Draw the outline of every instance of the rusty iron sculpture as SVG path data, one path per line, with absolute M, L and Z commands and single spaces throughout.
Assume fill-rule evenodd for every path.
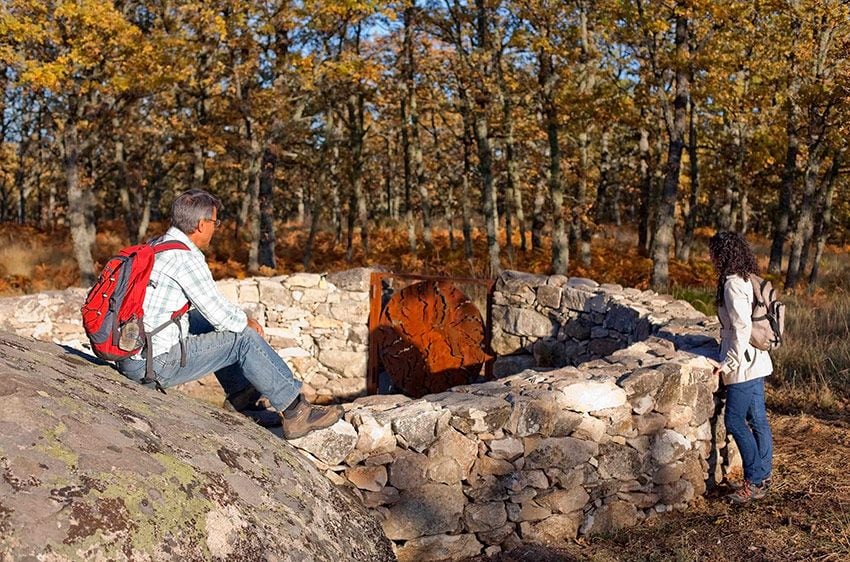
M 480 375 L 482 366 L 493 358 L 488 352 L 487 327 L 480 313 L 470 299 L 448 279 L 430 278 L 414 283 L 393 294 L 385 306 L 381 307 L 378 300 L 379 316 L 375 313 L 373 296 L 372 318 L 370 347 L 370 362 L 376 365 L 379 361 L 387 373 L 394 388 L 408 396 L 417 398 L 427 394 L 442 392 L 454 386 L 474 382 Z M 373 367 L 370 371 L 370 393 L 377 386 L 373 380 L 376 373 Z

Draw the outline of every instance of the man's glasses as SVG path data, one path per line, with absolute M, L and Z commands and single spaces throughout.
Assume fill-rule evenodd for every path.
M 215 227 L 219 227 L 221 223 L 221 219 L 203 219 L 208 222 L 213 222 Z

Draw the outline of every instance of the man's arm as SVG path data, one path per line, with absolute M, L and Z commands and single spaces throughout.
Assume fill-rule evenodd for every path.
M 180 266 L 176 270 L 175 280 L 179 283 L 189 301 L 217 331 L 224 331 L 241 332 L 249 325 L 246 313 L 237 306 L 229 302 L 220 292 L 213 279 L 210 271 L 202 256 L 193 252 L 186 260 L 181 260 Z

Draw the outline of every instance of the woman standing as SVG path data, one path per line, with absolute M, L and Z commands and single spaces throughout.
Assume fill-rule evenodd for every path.
M 728 498 L 735 503 L 744 503 L 765 496 L 772 468 L 772 435 L 766 413 L 764 389 L 764 378 L 772 373 L 773 367 L 769 354 L 750 345 L 754 291 L 749 274 L 756 274 L 758 269 L 752 250 L 741 235 L 730 232 L 718 232 L 709 242 L 710 257 L 717 273 L 717 285 L 716 300 L 721 328 L 720 364 L 714 371 L 721 376 L 727 392 L 725 419 L 727 431 L 733 436 L 741 454 L 744 471 L 744 483 Z

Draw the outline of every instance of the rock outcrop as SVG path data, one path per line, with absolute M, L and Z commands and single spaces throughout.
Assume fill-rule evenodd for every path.
M 109 367 L 98 367 L 67 348 L 0 333 L 0 560 L 40 559 L 45 560 L 288 560 L 379 561 L 396 559 L 380 526 L 351 495 L 333 486 L 297 449 L 242 417 L 174 393 L 164 395 L 125 381 Z

